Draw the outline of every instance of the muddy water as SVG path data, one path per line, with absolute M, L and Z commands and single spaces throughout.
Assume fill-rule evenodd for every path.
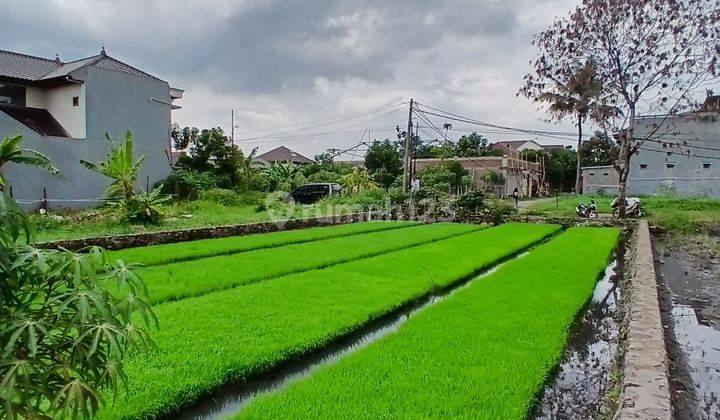
M 716 322 L 720 315 L 720 308 L 717 303 L 720 286 L 717 269 L 717 262 L 710 258 L 704 258 L 702 250 L 693 250 L 697 244 L 688 243 L 684 246 L 670 245 L 662 241 L 655 241 L 656 259 L 664 294 L 664 321 L 667 338 L 670 376 L 675 418 L 720 419 L 720 325 Z
M 610 384 L 610 372 L 618 345 L 619 327 L 617 312 L 620 296 L 617 280 L 617 265 L 614 260 L 606 269 L 602 278 L 595 287 L 592 298 L 588 304 L 581 319 L 575 327 L 561 364 L 554 379 L 546 388 L 542 399 L 536 408 L 534 419 L 561 419 L 598 418 L 603 408 L 603 400 Z

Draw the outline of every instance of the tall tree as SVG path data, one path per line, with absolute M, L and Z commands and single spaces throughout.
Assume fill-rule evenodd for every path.
M 558 19 L 547 29 L 536 36 L 533 42 L 540 52 L 533 62 L 533 73 L 526 78 L 526 85 L 543 92 L 556 80 L 567 80 L 578 64 L 592 60 L 598 77 L 602 82 L 606 92 L 606 103 L 621 109 L 623 113 L 603 121 L 604 128 L 612 132 L 619 142 L 619 158 L 614 164 L 619 176 L 619 193 L 621 201 L 625 200 L 631 157 L 647 140 L 654 140 L 663 135 L 664 123 L 667 118 L 693 105 L 698 88 L 717 81 L 719 75 L 717 63 L 720 51 L 720 0 L 584 0 L 568 17 Z M 639 137 L 636 132 L 636 117 L 644 112 L 664 116 L 663 123 L 650 128 Z M 621 206 L 620 216 L 624 218 L 624 207 Z
M 581 162 L 581 166 L 596 166 L 611 165 L 617 160 L 619 153 L 619 147 L 604 133 L 600 131 L 595 131 L 594 135 L 582 144 L 580 156 Z
M 375 181 L 380 184 L 383 188 L 388 189 L 402 173 L 403 167 L 402 155 L 396 146 L 396 144 L 388 139 L 381 141 L 375 140 L 370 146 L 365 157 L 365 166 L 372 175 Z
M 4 138 L 0 144 L 0 170 L 8 162 L 33 166 L 45 169 L 56 175 L 60 175 L 59 171 L 52 163 L 48 157 L 41 153 L 31 149 L 24 149 L 20 147 L 24 137 L 18 134 L 17 136 Z M 6 180 L 1 171 L 0 174 L 0 191 L 5 184 Z
M 480 134 L 474 132 L 468 135 L 464 135 L 459 138 L 457 144 L 457 157 L 470 157 L 481 156 L 484 151 L 486 150 L 488 141 L 485 137 Z
M 546 106 L 553 119 L 559 121 L 565 118 L 570 117 L 574 119 L 578 130 L 577 152 L 578 156 L 576 168 L 575 185 L 576 194 L 580 194 L 581 184 L 580 180 L 583 131 L 583 124 L 589 117 L 601 123 L 614 112 L 613 108 L 603 103 L 603 86 L 596 73 L 595 64 L 591 61 L 587 61 L 580 67 L 567 69 L 566 73 L 549 75 L 540 72 L 526 76 L 526 84 L 521 88 L 520 93 Z M 548 83 L 538 83 L 538 80 L 543 80 Z

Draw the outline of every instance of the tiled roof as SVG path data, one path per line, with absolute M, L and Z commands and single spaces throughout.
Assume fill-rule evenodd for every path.
M 305 163 L 312 163 L 312 160 L 284 146 L 281 146 L 277 148 L 257 156 L 257 158 L 266 161 L 270 163 L 275 162 L 282 162 Z
M 0 76 L 4 76 L 13 78 L 29 80 L 37 80 L 61 66 L 62 65 L 53 60 L 46 59 L 8 51 L 0 50 Z
M 47 136 L 64 137 L 71 137 L 52 115 L 45 109 L 25 107 L 20 107 L 9 105 L 0 105 L 0 110 L 9 116 L 18 121 L 39 134 Z
M 100 54 L 65 63 L 59 61 L 2 50 L 0 50 L 0 76 L 31 81 L 41 81 L 66 76 L 76 70 L 86 66 L 91 66 L 95 67 L 145 78 L 161 80 L 153 76 L 107 55 L 104 51 Z

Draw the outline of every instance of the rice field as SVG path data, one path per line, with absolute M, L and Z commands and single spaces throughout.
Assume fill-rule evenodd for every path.
M 169 416 L 232 383 L 240 383 L 363 329 L 372 322 L 436 292 L 470 280 L 469 286 L 455 291 L 444 300 L 423 310 L 392 334 L 279 391 L 256 399 L 236 416 L 251 418 L 341 417 L 445 417 L 523 418 L 564 349 L 569 328 L 588 297 L 619 236 L 615 229 L 574 228 L 564 232 L 556 225 L 510 223 L 488 229 L 475 225 L 441 223 L 429 225 L 377 222 L 148 247 L 115 252 L 112 257 L 147 264 L 139 271 L 147 284 L 161 328 L 151 334 L 158 347 L 150 352 L 136 352 L 127 359 L 128 391 L 102 409 L 99 418 L 132 418 Z M 483 271 L 500 264 L 500 269 L 473 281 Z M 515 258 L 530 248 L 529 254 Z

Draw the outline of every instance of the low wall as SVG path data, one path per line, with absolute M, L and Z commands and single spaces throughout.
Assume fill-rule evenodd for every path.
M 37 247 L 49 249 L 65 248 L 71 250 L 79 250 L 91 246 L 98 246 L 110 250 L 115 250 L 142 246 L 216 238 L 298 229 L 312 227 L 336 225 L 364 221 L 368 220 L 368 213 L 360 213 L 348 215 L 334 216 L 305 219 L 295 219 L 270 222 L 243 224 L 170 231 L 152 232 L 136 234 L 64 240 L 35 244 Z
M 636 252 L 629 283 L 631 287 L 629 319 L 627 333 L 627 345 L 623 370 L 622 392 L 619 407 L 615 417 L 621 419 L 670 419 L 672 415 L 671 398 L 668 378 L 666 352 L 658 298 L 658 289 L 649 230 L 647 220 L 642 220 L 638 223 Z

